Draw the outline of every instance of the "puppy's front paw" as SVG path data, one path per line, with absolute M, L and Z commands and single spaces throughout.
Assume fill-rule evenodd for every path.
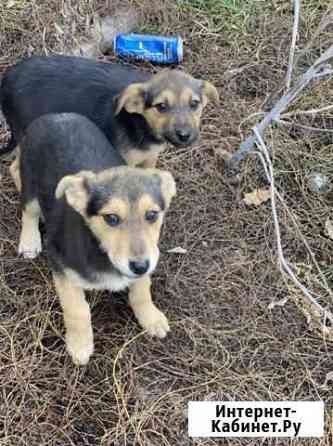
M 144 313 L 140 315 L 139 321 L 143 328 L 147 330 L 148 334 L 155 336 L 159 338 L 164 338 L 170 330 L 167 318 L 158 308 L 153 305 L 145 310 Z
M 67 350 L 71 357 L 73 361 L 76 365 L 86 365 L 88 362 L 92 354 L 94 349 L 94 345 L 92 339 L 88 339 L 80 338 L 75 335 L 66 335 L 66 344 Z
M 38 232 L 35 236 L 30 238 L 29 240 L 24 240 L 26 239 L 22 238 L 21 237 L 18 249 L 18 254 L 23 256 L 24 258 L 29 259 L 33 259 L 37 257 L 40 253 L 42 250 L 42 246 L 40 233 Z

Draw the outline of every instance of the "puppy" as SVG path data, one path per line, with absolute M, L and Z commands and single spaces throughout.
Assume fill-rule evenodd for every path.
M 127 66 L 97 62 L 79 57 L 57 55 L 48 57 L 35 56 L 22 61 L 9 69 L 4 75 L 0 90 L 0 103 L 5 117 L 11 131 L 11 139 L 8 144 L 0 153 L 4 154 L 14 149 L 20 142 L 25 128 L 36 118 L 47 113 L 75 112 L 86 116 L 97 125 L 130 166 L 155 167 L 158 156 L 165 148 L 167 141 L 176 146 L 185 146 L 193 144 L 198 138 L 202 111 L 208 101 L 218 102 L 218 93 L 215 87 L 207 81 L 195 79 L 186 73 L 175 70 L 165 70 L 153 76 Z M 19 152 L 18 157 L 11 167 L 11 173 L 17 186 L 20 187 L 18 174 Z
M 150 277 L 156 267 L 159 256 L 158 242 L 164 215 L 175 192 L 175 183 L 170 173 L 154 169 L 142 169 L 128 166 L 99 129 L 85 117 L 75 114 L 47 114 L 37 119 L 29 126 L 21 143 L 21 155 L 20 170 L 22 182 L 22 226 L 18 252 L 26 258 L 35 258 L 41 250 L 41 238 L 38 225 L 41 215 L 45 222 L 47 249 L 53 274 L 55 286 L 62 307 L 66 329 L 66 341 L 67 349 L 76 364 L 86 364 L 93 352 L 93 335 L 90 310 L 85 298 L 84 290 L 99 289 L 118 291 L 129 287 L 129 302 L 139 323 L 149 334 L 163 338 L 169 330 L 168 321 L 162 312 L 153 304 L 150 291 L 151 281 Z

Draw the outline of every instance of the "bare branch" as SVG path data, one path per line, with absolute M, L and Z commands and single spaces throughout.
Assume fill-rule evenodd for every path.
M 290 122 L 285 120 L 280 119 L 275 122 L 277 122 L 288 127 L 296 127 L 312 132 L 322 132 L 333 133 L 333 129 L 322 128 L 318 127 L 309 126 L 294 122 Z
M 289 57 L 289 61 L 286 79 L 286 87 L 287 91 L 289 90 L 291 85 L 292 73 L 294 65 L 294 59 L 296 43 L 297 38 L 298 34 L 299 19 L 300 13 L 300 0 L 294 0 L 294 18 L 293 29 L 292 38 Z
M 327 68 L 323 68 L 319 73 L 314 74 L 313 79 L 316 80 L 317 80 L 323 77 L 329 76 L 333 74 L 333 69 L 329 68 L 325 67 Z
M 297 57 L 296 58 L 295 63 L 296 65 L 301 58 L 301 57 L 310 50 L 313 45 L 313 44 L 319 36 L 329 25 L 333 23 L 333 11 L 332 7 L 329 7 L 320 22 L 317 28 L 312 37 L 303 49 L 299 52 Z
M 299 280 L 289 265 L 284 256 L 281 240 L 281 235 L 279 221 L 276 206 L 276 198 L 277 192 L 275 188 L 273 166 L 269 154 L 269 152 L 257 127 L 254 127 L 253 131 L 260 151 L 261 151 L 260 158 L 262 162 L 266 176 L 271 185 L 271 203 L 273 220 L 276 236 L 277 247 L 279 266 L 282 273 L 288 275 L 294 283 L 302 292 L 307 299 L 310 306 L 315 308 L 324 320 L 328 320 L 333 324 L 333 314 L 322 307 L 312 294 Z
M 331 45 L 315 62 L 286 94 L 282 96 L 271 110 L 257 126 L 257 131 L 262 135 L 267 127 L 274 121 L 278 120 L 281 114 L 295 99 L 298 95 L 312 80 L 321 78 L 333 74 L 333 69 L 327 67 L 328 63 L 333 57 L 333 45 Z M 232 170 L 238 169 L 239 162 L 252 150 L 256 139 L 255 135 L 250 135 L 246 140 L 242 142 L 238 151 L 233 156 L 228 163 L 228 167 Z
M 290 112 L 282 114 L 281 117 L 283 119 L 293 116 L 302 115 L 309 115 L 322 113 L 328 111 L 333 110 L 333 105 L 330 105 L 316 109 L 302 110 L 297 110 Z

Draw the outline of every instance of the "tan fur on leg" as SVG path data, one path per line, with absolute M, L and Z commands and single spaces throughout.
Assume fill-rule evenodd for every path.
M 159 156 L 161 152 L 163 152 L 166 148 L 166 144 L 161 144 L 159 145 L 151 145 L 150 149 L 146 150 L 132 149 L 126 152 L 121 152 L 121 154 L 125 160 L 128 165 L 133 167 L 138 166 L 148 168 L 150 167 L 153 168 L 155 167 Z
M 15 184 L 16 188 L 18 192 L 21 192 L 22 186 L 20 175 L 20 146 L 17 146 L 16 151 L 16 157 L 12 163 L 9 168 L 10 173 Z
M 150 277 L 145 277 L 138 280 L 130 287 L 129 296 L 129 303 L 139 323 L 150 335 L 159 337 L 160 338 L 164 338 L 170 329 L 169 326 L 168 321 L 164 314 L 156 307 L 152 301 L 150 289 L 151 287 L 151 281 Z
M 35 199 L 25 205 L 25 207 L 22 213 L 22 222 L 20 238 L 18 253 L 25 258 L 35 258 L 40 253 L 42 249 L 41 238 L 39 227 L 40 209 L 38 201 Z
M 64 321 L 66 329 L 66 346 L 68 351 L 71 356 L 74 363 L 78 365 L 83 365 L 87 364 L 94 348 L 93 341 L 93 333 L 91 323 L 91 315 L 89 306 L 85 298 L 84 290 L 70 282 L 65 276 L 53 274 L 54 281 L 56 290 L 59 297 L 63 312 Z
M 157 164 L 158 159 L 158 155 L 153 156 L 152 154 L 152 156 L 143 161 L 141 165 L 139 165 L 143 167 L 144 168 L 155 168 Z

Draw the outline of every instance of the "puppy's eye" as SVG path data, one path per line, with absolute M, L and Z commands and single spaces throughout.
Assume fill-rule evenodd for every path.
M 190 107 L 192 110 L 196 110 L 199 107 L 200 101 L 196 99 L 192 99 L 190 103 Z
M 151 223 L 156 222 L 158 218 L 160 212 L 153 210 L 146 212 L 145 217 L 146 221 L 147 221 Z
M 169 109 L 169 108 L 168 104 L 164 103 L 158 103 L 160 104 L 156 104 L 155 107 L 160 113 L 164 113 L 168 111 Z
M 111 226 L 114 227 L 118 226 L 120 224 L 121 220 L 119 216 L 115 214 L 108 214 L 103 216 L 106 223 Z

